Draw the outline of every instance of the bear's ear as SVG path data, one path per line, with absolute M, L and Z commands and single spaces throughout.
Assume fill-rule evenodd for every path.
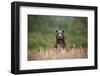
M 61 31 L 64 33 L 64 30 Z
M 55 31 L 58 32 L 58 30 Z

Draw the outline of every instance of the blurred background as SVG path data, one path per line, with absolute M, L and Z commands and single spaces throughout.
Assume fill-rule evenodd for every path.
M 74 47 L 75 48 L 87 48 L 87 44 L 88 36 L 87 37 L 88 29 L 87 31 L 88 27 L 88 18 L 86 17 L 81 17 L 65 16 L 52 16 L 48 15 L 50 16 L 44 15 L 28 15 L 28 49 L 31 50 L 35 51 L 35 50 L 39 51 L 37 50 L 46 50 L 52 48 L 54 48 L 54 46 L 56 43 L 56 30 L 64 30 L 65 40 L 65 41 L 67 45 L 66 47 L 70 48 Z

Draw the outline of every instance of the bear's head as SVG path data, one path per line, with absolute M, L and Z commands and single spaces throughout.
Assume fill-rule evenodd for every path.
M 64 39 L 64 30 L 60 31 L 56 30 L 56 37 L 59 41 L 60 40 Z

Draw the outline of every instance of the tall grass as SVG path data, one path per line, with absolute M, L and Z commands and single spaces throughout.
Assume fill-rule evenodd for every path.
M 28 47 L 29 49 L 38 50 L 42 50 L 40 49 L 45 50 L 52 48 L 54 48 L 55 41 L 55 37 L 54 34 L 47 34 L 49 35 L 45 34 L 36 34 L 30 33 L 28 37 Z
M 88 58 L 88 53 L 86 48 L 74 48 L 70 49 L 70 47 L 68 50 L 64 49 L 59 51 L 59 50 L 53 48 L 51 49 L 50 49 L 46 51 L 41 50 L 39 51 L 31 51 L 33 50 L 28 51 L 28 59 L 29 61 L 34 60 L 49 60 L 62 59 L 78 59 L 82 58 L 80 59 Z
M 37 51 L 41 50 L 45 50 L 44 51 L 55 47 L 56 41 L 56 34 L 54 33 L 49 34 L 51 33 L 44 33 L 46 34 L 40 33 L 29 33 L 28 36 L 28 49 L 33 50 L 37 50 Z M 73 36 L 66 33 L 65 34 L 65 38 L 66 46 L 70 48 L 74 48 L 72 47 L 77 48 L 83 47 L 81 48 L 87 48 L 87 38 L 81 35 L 79 36 Z

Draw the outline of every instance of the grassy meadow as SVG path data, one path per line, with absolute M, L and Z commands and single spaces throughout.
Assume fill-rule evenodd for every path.
M 67 49 L 69 49 L 68 51 L 71 51 L 71 52 L 69 52 L 70 56 L 73 54 L 70 54 L 72 52 L 72 48 L 73 49 L 76 49 L 76 51 L 74 50 L 74 54 L 78 53 L 79 54 L 77 57 L 76 55 L 75 58 L 80 58 L 80 56 L 81 54 L 84 59 L 85 58 L 87 57 L 87 47 L 88 49 L 87 44 L 88 46 L 87 42 L 88 38 L 87 33 L 88 30 L 87 23 L 88 25 L 87 21 L 87 17 L 79 17 L 63 16 L 52 16 L 36 15 L 28 15 L 28 60 L 32 60 L 32 59 L 35 60 L 37 59 L 37 60 L 43 60 L 37 58 L 40 56 L 40 58 L 42 58 L 42 57 L 43 56 L 47 56 L 47 53 L 49 57 L 47 59 L 48 59 L 52 58 L 50 57 L 51 55 L 54 56 L 54 54 L 57 55 L 56 58 L 57 59 L 62 58 L 61 52 L 59 52 L 58 51 L 59 55 L 56 53 L 58 52 L 53 50 L 55 49 L 54 47 L 56 43 L 56 32 L 54 31 L 59 30 L 64 30 L 65 32 L 64 31 L 66 45 Z M 68 58 L 73 58 L 75 57 L 68 57 L 68 53 L 68 52 L 65 51 L 67 51 L 66 49 L 63 51 L 67 52 L 65 54 L 67 55 L 63 56 L 67 59 Z M 77 51 L 80 49 L 80 51 L 78 52 Z M 83 52 L 84 53 L 84 57 L 83 57 Z M 55 56 L 54 58 L 51 59 L 55 59 Z M 42 54 L 41 56 L 40 53 Z M 45 59 L 47 58 L 43 58 L 44 59 Z M 51 53 L 52 52 L 54 53 Z M 31 59 L 30 58 L 31 56 Z

